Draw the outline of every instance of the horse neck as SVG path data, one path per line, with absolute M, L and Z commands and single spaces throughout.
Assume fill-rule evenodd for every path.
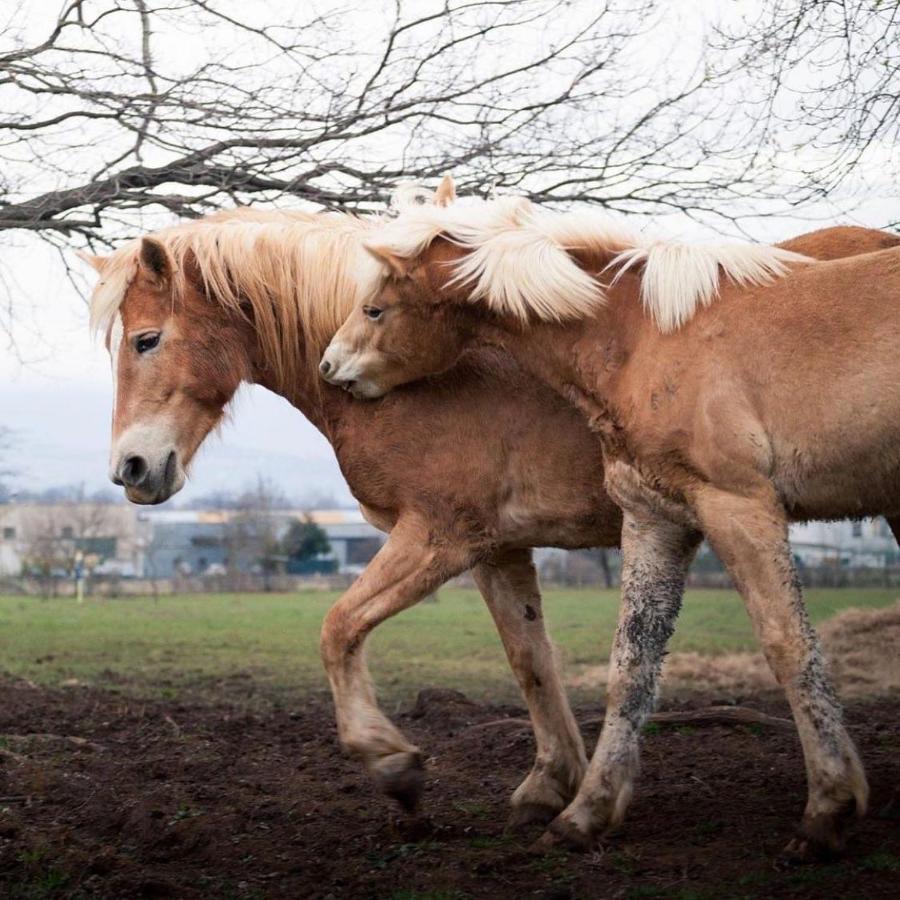
M 316 341 L 307 341 L 305 334 L 298 335 L 295 351 L 294 377 L 291 384 L 283 384 L 269 369 L 255 328 L 244 319 L 241 324 L 242 338 L 251 369 L 250 381 L 263 387 L 282 397 L 298 410 L 331 442 L 349 404 L 349 396 L 344 392 L 325 383 L 318 375 L 318 364 L 325 345 L 318 346 Z
M 298 374 L 293 385 L 283 385 L 276 382 L 267 374 L 264 365 L 254 365 L 254 382 L 282 397 L 305 416 L 331 443 L 344 416 L 350 400 L 349 395 L 339 389 L 327 384 L 319 378 L 316 367 L 310 362 L 310 357 L 317 362 L 321 353 L 304 345 L 299 352 L 303 358 L 298 360 Z M 253 358 L 259 359 L 260 348 L 256 344 L 253 348 Z
M 617 379 L 649 323 L 642 311 L 639 296 L 639 278 L 626 274 L 607 292 L 608 300 L 589 318 L 561 323 L 535 321 L 526 326 L 512 317 L 479 316 L 476 339 L 478 343 L 502 346 L 525 369 L 552 388 L 565 399 L 578 405 L 594 420 L 598 409 L 610 411 L 615 405 Z
M 560 323 L 534 319 L 526 325 L 514 315 L 491 311 L 481 303 L 472 303 L 469 286 L 464 283 L 447 283 L 447 267 L 462 260 L 468 251 L 448 241 L 438 240 L 430 246 L 423 257 L 427 289 L 461 312 L 463 335 L 481 345 L 501 346 L 514 357 L 521 366 L 571 401 L 573 392 L 603 389 L 603 382 L 612 376 L 618 367 L 618 361 L 627 355 L 643 324 L 640 297 L 640 278 L 632 272 L 626 272 L 606 291 L 607 301 L 588 318 Z M 604 272 L 619 248 L 587 247 L 570 249 L 569 253 L 582 269 L 594 276 L 599 283 L 609 281 Z

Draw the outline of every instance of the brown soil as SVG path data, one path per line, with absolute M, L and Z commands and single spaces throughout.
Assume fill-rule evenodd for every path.
M 897 897 L 900 878 L 900 777 L 899 696 L 853 702 L 847 717 L 867 764 L 872 786 L 872 815 L 858 826 L 844 861 L 792 869 L 779 868 L 775 860 L 803 806 L 803 761 L 793 732 L 761 726 L 652 727 L 644 742 L 644 772 L 626 825 L 597 854 L 535 858 L 524 849 L 537 832 L 514 840 L 503 835 L 507 798 L 531 764 L 532 743 L 529 731 L 513 726 L 472 727 L 522 710 L 477 705 L 450 691 L 427 691 L 396 716 L 401 727 L 430 754 L 425 808 L 431 831 L 414 839 L 357 765 L 336 747 L 332 712 L 324 697 L 312 697 L 294 710 L 262 705 L 250 713 L 243 697 L 229 696 L 230 705 L 143 702 L 84 687 L 48 689 L 4 678 L 0 711 L 0 860 L 0 896 L 12 898 L 299 897 L 407 898 L 506 897 Z M 752 704 L 778 717 L 788 713 L 780 700 L 771 696 Z M 596 709 L 581 711 L 581 720 L 596 719 Z M 593 743 L 598 729 L 592 724 L 584 733 Z M 691 698 L 697 706 L 720 696 Z

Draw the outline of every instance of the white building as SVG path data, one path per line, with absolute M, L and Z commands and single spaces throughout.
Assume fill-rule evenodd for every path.
M 237 518 L 247 515 L 246 511 L 222 510 L 207 511 L 193 510 L 138 510 L 137 517 L 147 538 L 143 574 L 150 577 L 170 577 L 177 574 L 199 575 L 222 570 L 228 563 L 240 569 L 252 568 L 255 560 L 235 559 L 236 550 L 233 540 L 229 540 L 230 529 Z M 323 530 L 330 544 L 330 555 L 338 572 L 353 573 L 360 572 L 385 541 L 385 535 L 366 522 L 358 509 L 337 509 L 333 510 L 273 510 L 262 514 L 275 537 L 281 540 L 293 522 L 309 519 Z
M 0 504 L 0 576 L 17 577 L 27 567 L 64 578 L 76 551 L 81 550 L 97 573 L 139 577 L 170 577 L 177 573 L 196 575 L 222 567 L 227 552 L 223 538 L 231 518 L 241 514 L 231 510 L 213 511 L 152 509 L 123 504 L 71 503 L 47 504 L 20 503 Z M 791 543 L 795 555 L 805 567 L 874 568 L 900 564 L 900 551 L 890 529 L 883 518 L 856 521 L 816 522 L 791 526 Z M 365 521 L 358 509 L 328 510 L 274 510 L 269 513 L 275 524 L 274 533 L 281 538 L 292 521 L 309 518 L 325 531 L 338 572 L 359 573 L 384 542 L 386 536 Z M 535 558 L 541 563 L 565 551 L 541 550 Z
M 0 505 L 0 576 L 17 577 L 25 570 L 66 578 L 77 550 L 82 552 L 95 572 L 130 577 L 170 577 L 176 574 L 200 574 L 222 567 L 228 552 L 225 536 L 231 520 L 246 513 L 229 510 L 192 510 L 148 509 L 126 504 L 69 503 L 51 504 L 15 503 Z M 275 537 L 282 538 L 292 522 L 309 518 L 325 532 L 331 547 L 330 555 L 338 572 L 359 573 L 385 541 L 385 535 L 366 522 L 357 508 L 329 510 L 275 510 L 265 514 L 272 518 Z
M 48 575 L 64 576 L 71 564 L 79 550 L 93 567 L 104 567 L 123 575 L 139 575 L 143 568 L 142 542 L 135 508 L 124 504 L 106 504 L 86 502 L 62 502 L 53 504 L 13 503 L 0 505 L 0 576 L 18 576 L 26 569 Z
M 882 517 L 875 519 L 851 520 L 832 522 L 815 522 L 793 525 L 790 531 L 791 544 L 795 555 L 805 566 L 864 567 L 880 568 L 900 561 L 900 550 L 888 524 Z

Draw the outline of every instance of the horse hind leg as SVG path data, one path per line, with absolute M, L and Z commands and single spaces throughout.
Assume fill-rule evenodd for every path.
M 416 811 L 424 786 L 424 755 L 393 725 L 379 708 L 363 651 L 364 640 L 379 623 L 425 598 L 447 579 L 467 568 L 471 561 L 463 552 L 454 553 L 448 542 L 442 543 L 439 551 L 428 539 L 428 529 L 419 521 L 401 520 L 393 528 L 387 541 L 362 574 L 329 611 L 323 623 L 321 638 L 322 659 L 331 685 L 340 740 L 345 747 L 362 758 L 380 789 L 395 800 L 408 812 Z
M 532 769 L 513 794 L 508 828 L 514 830 L 533 824 L 546 824 L 562 810 L 576 793 L 587 763 L 582 739 L 568 702 L 542 612 L 542 600 L 530 550 L 507 550 L 474 567 L 473 575 L 493 618 L 529 711 L 536 741 L 536 755 Z
M 700 493 L 695 504 L 706 536 L 727 567 L 742 596 L 768 662 L 789 701 L 799 733 L 807 771 L 808 799 L 797 837 L 787 845 L 785 856 L 799 860 L 826 857 L 842 851 L 852 816 L 865 814 L 869 792 L 864 770 L 855 747 L 843 723 L 842 709 L 827 674 L 819 643 L 808 618 L 787 537 L 787 521 L 776 499 L 768 491 L 757 496 L 737 496 L 708 487 Z

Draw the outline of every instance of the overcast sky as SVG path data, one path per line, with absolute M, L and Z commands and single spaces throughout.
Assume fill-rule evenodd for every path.
M 1 246 L 2 272 L 19 310 L 14 346 L 0 336 L 0 423 L 14 428 L 16 437 L 11 463 L 19 472 L 18 484 L 29 489 L 83 483 L 89 491 L 106 487 L 111 384 L 107 352 L 88 334 L 86 304 L 64 276 L 57 253 L 28 236 L 7 233 Z M 242 390 L 228 423 L 208 440 L 193 468 L 192 481 L 173 503 L 223 488 L 241 488 L 263 474 L 300 500 L 330 497 L 343 504 L 352 502 L 329 445 L 301 415 L 278 398 L 254 387 Z M 789 217 L 749 223 L 757 240 L 776 240 L 839 221 L 880 227 L 897 218 L 896 184 L 879 188 L 877 167 L 848 185 L 844 195 Z M 684 34 L 693 37 L 677 43 L 686 66 L 691 65 L 697 38 L 718 4 L 678 2 L 672 8 L 680 11 Z M 690 240 L 722 237 L 692 220 L 674 214 L 661 221 L 639 223 Z M 382 3 L 356 4 L 363 30 L 367 17 L 376 22 Z M 260 10 L 272 16 L 271 4 L 260 2 Z M 191 36 L 177 51 L 188 52 Z M 44 4 L 27 4 L 31 12 Z

